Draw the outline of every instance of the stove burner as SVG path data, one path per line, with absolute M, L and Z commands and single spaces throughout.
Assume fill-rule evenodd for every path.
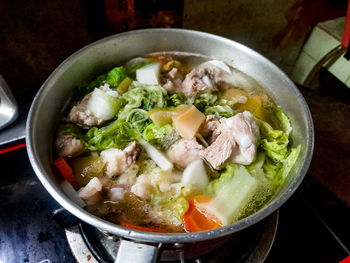
M 203 263 L 225 262 L 240 263 L 247 263 L 264 262 L 272 246 L 277 231 L 278 221 L 278 210 L 263 221 L 237 233 L 228 241 L 222 246 L 207 254 L 191 259 L 179 259 L 176 261 L 166 261 L 169 262 Z M 66 236 L 70 247 L 74 256 L 78 263 L 88 262 L 91 263 L 105 263 L 114 262 L 120 243 L 119 238 L 115 236 L 109 236 L 95 228 L 85 223 L 82 223 L 77 226 L 70 227 L 65 229 Z

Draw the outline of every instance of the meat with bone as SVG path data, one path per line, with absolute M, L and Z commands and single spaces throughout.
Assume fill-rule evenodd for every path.
M 89 93 L 79 102 L 74 106 L 73 106 L 68 115 L 68 121 L 72 122 L 84 127 L 90 127 L 103 124 L 104 120 L 99 119 L 90 112 L 87 108 L 90 98 L 91 100 L 92 93 Z
M 205 121 L 199 129 L 199 131 L 198 131 L 207 141 L 209 145 L 216 139 L 219 134 L 218 135 L 217 129 L 220 123 L 219 120 L 215 119 L 215 116 L 213 115 L 207 115 Z
M 229 66 L 222 62 L 216 61 L 217 62 L 221 62 L 217 65 L 214 61 L 210 61 L 200 65 L 200 66 L 194 69 L 188 74 L 187 74 L 185 79 L 182 84 L 182 92 L 187 96 L 193 96 L 201 92 L 211 92 L 230 87 L 230 84 L 228 80 L 231 70 Z
M 136 143 L 135 141 L 131 143 L 123 150 L 112 148 L 102 151 L 100 155 L 102 157 L 103 161 L 107 163 L 106 168 L 105 174 L 110 177 L 123 173 L 135 163 L 138 157 L 140 152 L 140 148 Z
M 76 156 L 80 154 L 84 151 L 84 146 L 81 140 L 76 138 L 71 135 L 59 135 L 57 139 L 56 140 L 55 144 L 58 156 L 65 157 L 71 157 Z
M 201 155 L 216 169 L 217 169 L 228 160 L 233 161 L 231 162 L 247 165 L 253 162 L 255 158 L 259 136 L 259 130 L 254 117 L 250 112 L 245 111 L 227 119 L 224 118 L 220 119 L 220 124 L 217 129 L 219 134 L 215 141 L 208 147 L 201 152 Z
M 211 60 L 200 65 L 187 74 L 182 84 L 182 92 L 187 96 L 194 96 L 201 92 L 211 92 L 215 91 L 222 90 L 234 87 L 239 87 L 243 90 L 248 92 L 252 92 L 258 86 L 257 82 L 253 79 L 244 74 L 238 70 L 228 65 L 221 61 L 215 60 Z M 243 104 L 246 98 L 242 96 L 238 102 Z
M 184 79 L 184 77 L 182 73 L 178 68 L 174 67 L 172 69 L 163 76 L 162 75 L 161 82 L 163 88 L 164 88 L 171 94 L 177 93 L 182 91 L 182 83 Z

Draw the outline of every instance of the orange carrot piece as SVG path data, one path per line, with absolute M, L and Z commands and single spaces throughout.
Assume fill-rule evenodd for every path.
M 153 61 L 158 62 L 163 65 L 167 64 L 171 59 L 171 57 L 166 55 L 164 55 L 160 54 L 162 55 L 158 55 L 148 56 L 147 58 Z
M 145 227 L 134 225 L 123 222 L 120 225 L 124 227 L 133 229 L 147 232 L 153 232 L 162 233 L 166 233 L 166 231 L 158 229 L 156 229 Z
M 73 187 L 77 187 L 78 185 L 76 180 L 73 174 L 72 168 L 71 168 L 63 157 L 60 157 L 54 161 L 54 164 L 66 181 L 67 180 Z
M 209 230 L 221 227 L 223 225 L 217 217 L 208 211 L 203 207 L 203 204 L 210 202 L 211 198 L 207 196 L 197 196 L 190 200 L 189 201 L 189 207 L 188 211 L 184 214 L 184 222 L 186 230 L 193 232 L 197 232 Z

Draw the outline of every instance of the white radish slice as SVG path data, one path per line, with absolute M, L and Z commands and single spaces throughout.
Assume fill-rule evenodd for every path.
M 68 181 L 64 180 L 61 184 L 62 189 L 65 194 L 69 197 L 69 199 L 79 206 L 82 207 L 86 206 L 85 202 L 81 199 L 76 191 L 73 187 Z
M 173 164 L 169 161 L 165 155 L 153 146 L 146 141 L 142 139 L 138 139 L 138 141 L 144 148 L 152 160 L 164 171 L 169 171 L 173 169 Z
M 136 80 L 141 83 L 154 85 L 158 85 L 159 84 L 160 68 L 160 63 L 153 63 L 136 70 Z
M 185 184 L 186 185 L 190 184 L 195 185 L 198 189 L 199 190 L 203 190 L 207 187 L 209 183 L 209 179 L 205 168 L 202 160 L 195 160 L 188 165 L 184 171 L 183 174 L 181 183 Z

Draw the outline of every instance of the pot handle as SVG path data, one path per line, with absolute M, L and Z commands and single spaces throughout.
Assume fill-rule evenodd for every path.
M 115 263 L 154 263 L 158 262 L 160 249 L 162 244 L 154 245 L 142 243 L 138 243 L 136 242 L 123 239 L 120 239 L 120 243 L 118 251 L 116 256 Z
M 63 228 L 67 228 L 78 225 L 80 222 L 81 224 L 81 220 L 76 217 L 64 208 L 62 207 L 60 207 L 52 212 L 53 218 L 56 222 L 60 226 Z

